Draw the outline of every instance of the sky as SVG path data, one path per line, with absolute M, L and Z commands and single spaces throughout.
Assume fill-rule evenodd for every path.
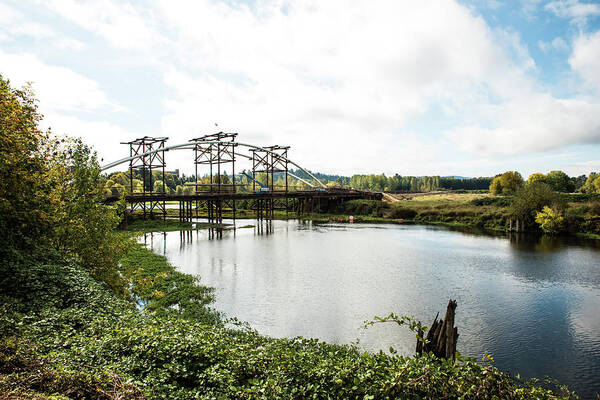
M 142 136 L 167 136 L 169 145 L 219 131 L 239 132 L 238 141 L 262 146 L 290 145 L 289 158 L 309 170 L 335 174 L 378 173 L 409 175 L 489 176 L 515 169 L 525 177 L 532 173 L 562 170 L 573 176 L 600 170 L 600 1 L 580 0 L 463 0 L 371 0 L 367 1 L 209 0 L 0 0 L 0 72 L 15 88 L 31 82 L 44 117 L 42 127 L 51 127 L 55 133 L 81 137 L 95 147 L 103 164 L 129 155 L 123 142 Z M 193 170 L 192 154 L 173 152 L 167 154 L 168 169 Z

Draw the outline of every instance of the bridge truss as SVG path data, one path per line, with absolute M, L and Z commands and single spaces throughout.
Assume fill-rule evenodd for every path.
M 145 137 L 122 143 L 129 146 L 129 157 L 105 165 L 100 169 L 105 170 L 127 162 L 129 167 L 129 193 L 125 197 L 128 204 L 128 214 L 145 218 L 167 217 L 167 202 L 177 201 L 179 208 L 179 220 L 193 222 L 205 217 L 209 223 L 221 226 L 225 217 L 236 219 L 239 201 L 245 202 L 261 222 L 273 220 L 275 210 L 293 210 L 299 214 L 320 210 L 335 203 L 357 198 L 381 199 L 381 193 L 367 192 L 337 188 L 329 189 L 312 174 L 288 158 L 289 146 L 275 146 L 263 147 L 237 142 L 237 133 L 218 132 L 196 138 L 182 144 L 166 146 L 167 137 Z M 192 150 L 195 174 L 194 181 L 188 188 L 193 188 L 193 192 L 185 195 L 169 193 L 165 183 L 166 164 L 165 153 L 173 150 Z M 236 179 L 236 160 L 243 157 L 251 162 L 251 174 L 243 173 L 252 178 L 252 193 L 241 191 Z M 309 190 L 290 190 L 289 175 L 310 186 Z M 291 173 L 288 168 L 291 164 L 308 176 L 308 180 Z M 157 184 L 153 175 L 154 171 L 162 171 L 162 184 Z M 134 176 L 140 176 L 142 181 L 141 189 L 134 186 Z M 239 151 L 239 147 L 249 148 L 250 155 Z M 226 168 L 231 172 L 231 176 L 227 173 Z

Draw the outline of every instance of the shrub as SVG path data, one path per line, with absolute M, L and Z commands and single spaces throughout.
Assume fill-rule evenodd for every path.
M 383 213 L 391 208 L 390 204 L 382 201 L 374 200 L 352 200 L 342 204 L 340 211 L 347 214 L 358 215 L 381 217 L 383 216 Z
M 589 211 L 594 215 L 600 215 L 600 201 L 596 201 L 592 203 L 592 204 Z
M 535 220 L 540 226 L 544 233 L 548 233 L 553 234 L 558 233 L 562 229 L 564 218 L 560 213 L 553 209 L 545 205 L 542 210 L 536 214 Z
M 507 207 L 512 204 L 514 199 L 511 197 L 495 197 L 489 196 L 491 197 L 486 197 L 476 198 L 470 201 L 470 204 L 477 206 L 487 206 L 492 205 L 500 207 Z
M 412 219 L 416 217 L 418 212 L 412 209 L 408 208 L 397 205 L 393 205 L 390 210 L 386 217 L 397 219 Z
M 562 213 L 566 207 L 565 203 L 559 195 L 551 189 L 549 185 L 539 182 L 534 182 L 525 186 L 517 192 L 513 202 L 509 209 L 509 213 L 511 217 L 520 219 L 526 226 L 531 225 L 534 221 L 535 215 L 545 207 L 543 206 L 548 206 Z

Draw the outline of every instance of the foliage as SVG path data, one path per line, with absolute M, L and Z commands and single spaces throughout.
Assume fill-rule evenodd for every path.
M 558 192 L 570 193 L 574 191 L 576 187 L 576 178 L 571 178 L 566 174 L 562 171 L 551 171 L 546 175 L 539 173 L 535 173 L 531 175 L 528 179 L 527 184 L 535 183 L 535 182 L 548 184 L 552 189 Z
M 536 214 L 543 209 L 544 206 L 549 206 L 563 213 L 566 206 L 564 202 L 558 194 L 547 184 L 538 182 L 534 182 L 527 185 L 520 189 L 516 195 L 513 203 L 509 209 L 510 215 L 521 220 L 526 226 L 531 224 Z
M 493 179 L 489 187 L 489 189 L 490 193 L 494 195 L 498 195 L 502 193 L 502 186 L 500 177 L 497 177 Z
M 121 272 L 127 281 L 131 293 L 145 312 L 152 312 L 161 315 L 173 315 L 182 316 L 188 319 L 203 322 L 209 324 L 216 324 L 220 322 L 219 313 L 208 308 L 208 305 L 214 301 L 214 289 L 199 284 L 199 278 L 176 271 L 173 266 L 168 263 L 165 257 L 155 254 L 140 244 L 136 244 L 121 260 Z
M 470 203 L 476 206 L 488 206 L 492 205 L 502 207 L 507 207 L 511 205 L 513 201 L 513 197 L 494 197 L 491 196 L 487 197 L 482 197 L 476 198 L 470 201 Z
M 397 398 L 530 399 L 571 398 L 567 391 L 555 393 L 536 385 L 526 386 L 492 367 L 484 367 L 469 359 L 456 363 L 440 359 L 428 354 L 416 358 L 365 353 L 354 347 L 328 344 L 312 339 L 274 339 L 262 336 L 251 330 L 235 330 L 164 317 L 144 318 L 133 312 L 121 312 L 118 317 L 108 314 L 92 314 L 83 309 L 72 309 L 53 313 L 36 322 L 22 325 L 20 333 L 25 340 L 36 340 L 35 350 L 43 355 L 51 353 L 69 369 L 78 370 L 87 365 L 95 365 L 99 368 L 117 367 L 120 374 L 128 378 L 150 398 L 188 399 L 193 398 L 340 398 Z
M 595 201 L 593 200 L 600 201 L 600 193 L 561 193 L 560 196 L 563 201 L 568 202 L 580 203 L 584 202 Z
M 564 219 L 562 215 L 558 212 L 548 206 L 544 206 L 542 210 L 536 214 L 535 220 L 540 226 L 544 233 L 548 233 L 553 234 L 558 233 L 562 228 L 563 223 Z
M 545 183 L 549 184 L 552 188 L 554 190 L 558 192 L 564 192 L 569 193 L 575 191 L 575 184 L 568 175 L 561 171 L 550 171 L 545 178 Z
M 581 186 L 581 191 L 585 193 L 600 193 L 600 174 L 598 173 L 594 172 L 590 173 L 586 181 L 582 187 Z
M 491 183 L 492 179 L 491 177 L 464 178 L 463 178 L 443 177 L 440 180 L 440 188 L 446 189 L 457 190 L 480 190 L 487 191 Z
M 93 368 L 69 369 L 49 357 L 40 357 L 40 353 L 34 352 L 32 343 L 25 340 L 19 340 L 16 336 L 0 341 L 0 397 L 14 399 L 80 399 L 111 399 L 130 400 L 147 398 L 138 388 L 125 378 L 109 370 L 101 368 Z
M 535 173 L 531 175 L 530 175 L 527 181 L 527 183 L 532 183 L 536 182 L 547 183 L 546 181 L 546 177 L 544 174 L 540 173 Z
M 490 185 L 490 193 L 495 195 L 500 194 L 514 194 L 517 190 L 523 186 L 523 179 L 519 172 L 513 171 L 508 171 L 493 179 Z
M 13 311 L 23 313 L 30 313 L 46 308 L 64 308 L 82 305 L 89 307 L 99 307 L 111 298 L 97 281 L 87 278 L 81 271 L 81 267 L 71 260 L 66 260 L 54 250 L 46 250 L 34 245 L 27 253 L 14 250 L 10 252 L 10 257 L 0 264 L 0 304 L 10 304 Z
M 42 132 L 37 126 L 42 117 L 38 112 L 36 104 L 29 87 L 19 90 L 11 88 L 9 82 L 0 75 L 0 221 L 0 239 L 3 244 L 25 246 L 28 238 L 44 236 L 52 227 L 48 218 L 51 214 L 51 206 L 48 201 L 52 186 L 43 184 L 47 179 L 48 169 L 45 162 L 47 153 L 52 147 L 49 132 Z
M 373 200 L 352 200 L 343 203 L 337 211 L 349 215 L 356 215 L 373 216 L 382 217 L 384 212 L 391 208 L 390 204 L 381 201 Z
M 384 217 L 388 218 L 399 219 L 413 219 L 419 214 L 414 209 L 399 205 L 400 204 L 393 204 L 391 210 L 388 212 L 384 213 Z
M 119 210 L 122 204 L 111 207 L 104 206 L 100 201 L 104 198 L 103 182 L 95 155 L 90 148 L 77 139 L 57 139 L 48 132 L 39 131 L 38 124 L 41 118 L 32 94 L 29 90 L 14 90 L 0 75 L 0 129 L 2 133 L 0 143 L 0 217 L 3 222 L 0 226 L 0 237 L 7 246 L 0 250 L 0 256 L 6 249 L 30 247 L 33 242 L 50 246 L 77 260 L 97 277 L 119 292 L 124 293 L 124 288 L 115 266 L 130 243 L 120 237 L 114 230 L 120 221 Z

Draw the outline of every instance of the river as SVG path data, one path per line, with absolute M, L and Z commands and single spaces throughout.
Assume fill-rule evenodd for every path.
M 443 315 L 449 299 L 457 299 L 458 351 L 467 356 L 480 358 L 486 350 L 492 355 L 496 367 L 526 377 L 550 376 L 566 384 L 586 399 L 600 391 L 600 241 L 530 236 L 494 236 L 461 232 L 433 226 L 364 224 L 317 224 L 295 221 L 273 221 L 272 230 L 244 226 L 255 222 L 237 221 L 239 229 L 225 231 L 221 238 L 207 230 L 147 234 L 144 239 L 155 252 L 165 255 L 180 271 L 200 276 L 203 284 L 217 288 L 215 308 L 230 316 L 247 322 L 261 333 L 275 337 L 306 336 L 337 343 L 357 343 L 367 351 L 387 350 L 391 345 L 402 354 L 413 355 L 415 346 L 414 333 L 386 323 L 361 330 L 364 321 L 393 312 L 402 315 L 413 315 L 428 327 L 438 311 Z

